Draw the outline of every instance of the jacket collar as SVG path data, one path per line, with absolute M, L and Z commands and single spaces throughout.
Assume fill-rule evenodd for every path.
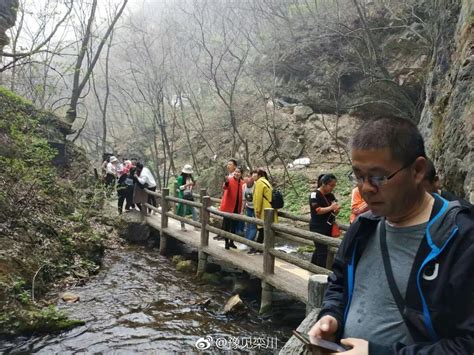
M 428 243 L 433 250 L 441 247 L 449 237 L 450 233 L 456 225 L 456 217 L 458 213 L 464 209 L 468 209 L 466 207 L 462 207 L 458 201 L 448 201 L 437 194 L 432 194 L 435 200 L 433 205 L 426 232 L 428 241 Z M 370 229 L 375 228 L 382 217 L 374 215 L 370 210 L 359 216 L 359 228 L 365 227 Z M 367 233 L 357 233 L 358 237 L 363 237 Z

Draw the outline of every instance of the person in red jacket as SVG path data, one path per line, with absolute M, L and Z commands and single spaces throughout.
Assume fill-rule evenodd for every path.
M 240 214 L 242 207 L 242 187 L 244 183 L 242 176 L 242 168 L 238 167 L 234 170 L 232 177 L 228 175 L 223 185 L 223 196 L 220 207 L 220 211 L 224 212 Z M 235 233 L 235 228 L 238 222 L 224 216 L 222 227 L 223 230 L 228 232 Z M 237 248 L 233 241 L 225 237 L 225 249 Z

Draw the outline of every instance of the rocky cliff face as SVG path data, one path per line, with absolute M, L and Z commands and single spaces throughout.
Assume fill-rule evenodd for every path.
M 16 18 L 16 13 L 18 6 L 18 0 L 2 0 L 0 3 L 0 52 L 6 44 L 10 43 L 7 35 L 6 36 L 6 31 L 15 24 Z
M 439 37 L 431 60 L 432 70 L 428 77 L 426 88 L 426 101 L 419 125 L 427 143 L 429 153 L 433 158 L 444 186 L 456 194 L 474 202 L 474 93 L 473 81 L 474 71 L 474 4 L 471 0 L 453 1 L 445 0 L 440 2 L 438 11 L 440 15 L 437 31 Z
M 351 2 L 344 3 L 355 13 L 343 19 L 327 19 L 326 26 L 294 26 L 294 32 L 298 34 L 297 38 L 283 37 L 279 43 L 281 51 L 275 71 L 278 78 L 278 94 L 290 97 L 309 106 L 317 113 L 341 114 L 346 113 L 363 117 L 370 115 L 396 116 L 413 120 L 419 120 L 423 101 L 423 90 L 430 49 L 430 28 L 429 19 L 433 17 L 432 10 L 428 2 L 418 1 L 407 7 L 394 1 L 383 3 L 376 2 L 367 2 L 364 18 L 359 17 Z M 271 65 L 262 61 L 262 72 Z

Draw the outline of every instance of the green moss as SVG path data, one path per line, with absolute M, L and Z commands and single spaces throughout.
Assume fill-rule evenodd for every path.
M 15 94 L 9 90 L 4 87 L 0 86 L 0 95 L 4 97 L 4 100 L 10 104 L 11 105 L 17 108 L 26 107 L 30 108 L 33 105 L 32 102 L 22 97 Z
M 297 252 L 300 253 L 307 253 L 311 252 L 311 253 L 315 251 L 315 247 L 314 246 L 304 245 L 306 246 L 301 246 L 297 248 Z
M 50 287 L 52 282 L 72 274 L 88 275 L 97 271 L 104 251 L 103 236 L 95 232 L 91 227 L 91 216 L 101 195 L 92 193 L 90 196 L 77 188 L 79 182 L 60 178 L 56 168 L 50 163 L 56 152 L 50 148 L 47 139 L 50 139 L 43 119 L 55 119 L 51 113 L 36 110 L 29 102 L 13 94 L 4 88 L 0 88 L 0 132 L 2 140 L 6 141 L 6 148 L 0 145 L 0 220 L 8 222 L 8 228 L 0 228 L 0 248 L 3 252 L 0 256 L 0 334 L 11 334 L 54 331 L 69 328 L 83 322 L 68 319 L 53 307 L 42 309 L 33 300 L 33 293 L 37 301 Z M 87 164 L 83 158 L 82 167 Z
M 179 261 L 181 262 L 177 263 L 176 268 L 177 271 L 189 273 L 195 271 L 196 267 L 195 266 L 191 260 L 185 260 L 183 261 Z
M 337 217 L 337 220 L 339 223 L 348 224 L 351 212 L 351 194 L 353 186 L 348 177 L 351 171 L 352 171 L 350 167 L 339 167 L 332 170 L 337 179 L 337 184 L 334 193 L 335 194 L 341 209 Z
M 176 265 L 181 262 L 186 260 L 185 259 L 182 255 L 174 255 L 172 258 L 172 263 Z
M 19 309 L 15 310 L 15 312 L 7 312 L 0 315 L 0 334 L 9 335 L 20 333 L 24 334 L 57 332 L 71 329 L 77 326 L 84 325 L 85 321 L 68 319 L 66 314 L 58 310 L 54 306 L 50 306 L 43 308 L 39 308 L 31 305 L 29 310 Z
M 285 203 L 284 210 L 294 213 L 300 213 L 304 206 L 308 204 L 308 197 L 310 190 L 309 182 L 308 178 L 304 175 L 300 173 L 290 173 L 291 178 L 294 188 L 292 187 L 290 183 L 285 183 L 284 195 L 284 199 Z
M 220 275 L 216 273 L 203 273 L 200 278 L 204 283 L 215 285 L 221 285 L 222 283 L 222 279 Z

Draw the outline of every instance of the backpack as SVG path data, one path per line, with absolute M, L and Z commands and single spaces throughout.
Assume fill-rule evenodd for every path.
M 278 190 L 276 189 L 272 189 L 272 199 L 273 200 L 269 201 L 273 209 L 280 209 L 284 207 L 284 201 L 282 193 Z M 267 201 L 269 200 L 263 194 L 263 196 Z M 271 187 L 264 183 L 264 184 L 269 188 Z

